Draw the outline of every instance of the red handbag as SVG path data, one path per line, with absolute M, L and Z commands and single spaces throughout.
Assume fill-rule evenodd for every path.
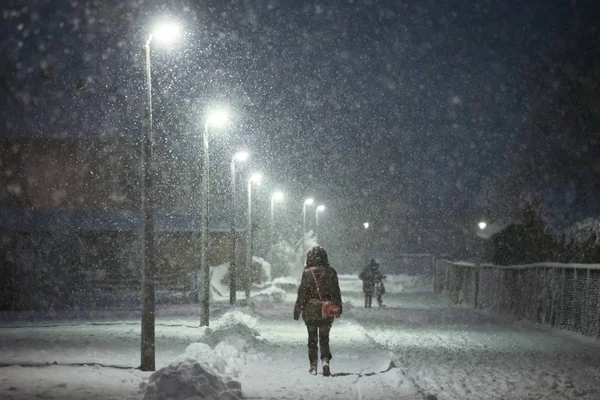
M 320 291 L 318 283 L 312 267 L 310 267 L 311 272 L 313 276 L 315 282 L 317 293 L 322 304 L 322 318 L 326 319 L 327 318 L 337 317 L 341 314 L 339 306 L 333 301 L 323 301 Z

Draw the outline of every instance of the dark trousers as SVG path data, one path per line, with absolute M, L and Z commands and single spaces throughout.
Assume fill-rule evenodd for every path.
M 373 296 L 373 292 L 369 292 L 365 291 L 364 293 L 365 299 L 365 308 L 371 308 L 372 300 Z
M 314 365 L 318 360 L 318 346 L 320 343 L 320 350 L 321 360 L 326 359 L 330 360 L 332 357 L 329 345 L 329 335 L 332 324 L 330 321 L 307 321 L 306 324 L 308 332 L 308 350 L 309 362 Z

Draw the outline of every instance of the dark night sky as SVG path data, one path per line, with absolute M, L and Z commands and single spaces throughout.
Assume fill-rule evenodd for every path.
M 484 178 L 501 165 L 503 154 L 509 149 L 525 115 L 524 98 L 527 86 L 519 66 L 533 61 L 552 44 L 548 36 L 553 26 L 569 23 L 582 8 L 577 1 L 347 1 L 325 2 L 245 1 L 77 1 L 4 1 L 1 29 L 1 108 L 3 137 L 76 137 L 119 136 L 132 138 L 140 134 L 144 74 L 140 50 L 152 21 L 159 15 L 171 15 L 182 22 L 186 37 L 170 51 L 153 45 L 156 140 L 186 160 L 198 152 L 203 110 L 212 104 L 228 104 L 234 116 L 227 133 L 215 135 L 212 143 L 218 193 L 226 193 L 227 167 L 233 149 L 249 148 L 258 167 L 291 192 L 296 215 L 304 195 L 316 195 L 329 205 L 330 245 L 339 246 L 344 241 L 330 236 L 347 236 L 364 219 L 379 221 L 391 244 L 402 242 L 396 226 L 408 224 L 425 232 L 449 226 L 468 226 L 484 213 L 474 202 Z M 403 242 L 400 246 L 410 250 L 419 250 Z

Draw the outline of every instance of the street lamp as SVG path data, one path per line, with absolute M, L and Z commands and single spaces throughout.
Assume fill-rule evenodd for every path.
M 321 212 L 325 210 L 325 206 L 324 205 L 320 205 L 316 208 L 315 213 L 315 237 L 317 240 L 318 236 L 319 218 L 319 212 Z
M 483 230 L 487 227 L 487 223 L 485 221 L 481 221 L 478 223 L 478 227 L 482 230 Z
M 369 222 L 364 222 L 366 223 L 363 223 L 364 228 L 367 229 L 368 229 L 370 225 Z
M 151 74 L 150 47 L 153 37 L 162 42 L 173 41 L 179 31 L 179 26 L 172 24 L 162 24 L 150 34 L 144 46 L 146 82 L 146 97 L 144 113 L 144 136 L 142 141 L 141 162 L 143 173 L 141 184 L 141 212 L 143 217 L 142 226 L 142 249 L 141 253 L 142 273 L 142 310 L 141 333 L 141 371 L 155 371 L 155 291 L 154 278 L 156 270 L 153 225 L 154 218 L 153 211 L 153 178 L 155 172 L 153 166 L 153 150 L 154 144 L 152 126 L 152 97 Z
M 249 155 L 247 152 L 236 152 L 232 158 L 231 163 L 231 211 L 230 215 L 231 227 L 231 239 L 230 262 L 229 274 L 230 276 L 230 303 L 231 305 L 235 304 L 236 298 L 237 283 L 236 258 L 236 179 L 236 171 L 235 169 L 236 161 L 242 162 L 248 159 Z
M 274 230 L 274 203 L 277 202 L 282 201 L 284 197 L 283 193 L 281 191 L 277 191 L 272 194 L 271 198 L 270 207 L 270 219 L 271 241 L 273 245 L 275 245 Z
M 209 138 L 208 133 L 210 125 L 223 126 L 228 116 L 222 111 L 211 111 L 206 117 L 203 135 L 203 146 L 204 150 L 202 180 L 202 215 L 201 248 L 200 265 L 202 273 L 202 284 L 200 289 L 201 299 L 201 313 L 200 326 L 209 326 L 210 300 L 210 269 L 207 260 L 208 243 L 209 229 L 208 225 L 209 221 L 209 198 L 210 194 L 209 173 Z
M 253 182 L 260 185 L 262 179 L 262 175 L 259 173 L 253 173 L 248 180 L 248 190 L 247 188 L 248 196 L 247 212 L 246 253 L 246 272 L 245 276 L 246 280 L 245 291 L 245 295 L 246 299 L 250 299 L 250 292 L 252 281 L 251 273 L 252 261 L 252 184 Z
M 308 198 L 304 201 L 303 206 L 303 228 L 302 233 L 303 239 L 302 239 L 304 242 L 304 236 L 306 232 L 306 206 L 308 205 L 312 206 L 314 203 L 314 199 L 312 198 Z

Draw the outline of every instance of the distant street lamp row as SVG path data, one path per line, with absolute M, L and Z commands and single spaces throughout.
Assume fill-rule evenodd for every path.
M 153 161 L 154 141 L 153 134 L 151 69 L 150 46 L 153 40 L 163 44 L 172 43 L 181 33 L 180 27 L 172 23 L 162 23 L 156 27 L 149 36 L 144 46 L 146 82 L 146 91 L 144 113 L 144 136 L 142 142 L 142 159 L 141 208 L 143 216 L 142 239 L 142 318 L 141 349 L 141 370 L 146 371 L 155 371 L 155 288 L 154 284 L 156 268 L 153 226 L 154 226 L 153 203 L 153 178 L 155 174 Z M 209 182 L 209 128 L 224 126 L 228 115 L 222 110 L 213 110 L 206 117 L 203 135 L 202 204 L 202 219 L 200 269 L 202 273 L 202 285 L 198 287 L 202 311 L 201 313 L 200 326 L 209 326 L 210 270 L 207 261 L 210 187 Z M 249 158 L 248 152 L 238 152 L 231 159 L 231 248 L 229 272 L 230 276 L 230 303 L 234 304 L 236 300 L 237 280 L 236 257 L 236 206 L 235 202 L 236 186 L 236 163 L 243 162 Z M 246 263 L 245 296 L 249 299 L 251 286 L 252 244 L 252 184 L 259 185 L 262 179 L 261 174 L 252 174 L 248 179 L 248 200 L 246 242 Z M 275 191 L 271 197 L 270 244 L 275 244 L 274 231 L 274 204 L 283 200 L 283 192 Z M 314 199 L 305 199 L 303 206 L 303 236 L 306 231 L 306 206 L 314 203 Z M 324 211 L 324 205 L 319 205 L 315 212 L 315 236 L 318 230 L 320 212 Z
M 302 240 L 304 240 L 304 236 L 306 232 L 306 206 L 311 206 L 315 204 L 314 198 L 306 198 L 303 203 L 303 223 L 302 236 L 303 236 Z M 319 238 L 318 237 L 319 216 L 319 212 L 325 211 L 325 206 L 321 204 L 316 207 L 315 212 L 315 239 Z

